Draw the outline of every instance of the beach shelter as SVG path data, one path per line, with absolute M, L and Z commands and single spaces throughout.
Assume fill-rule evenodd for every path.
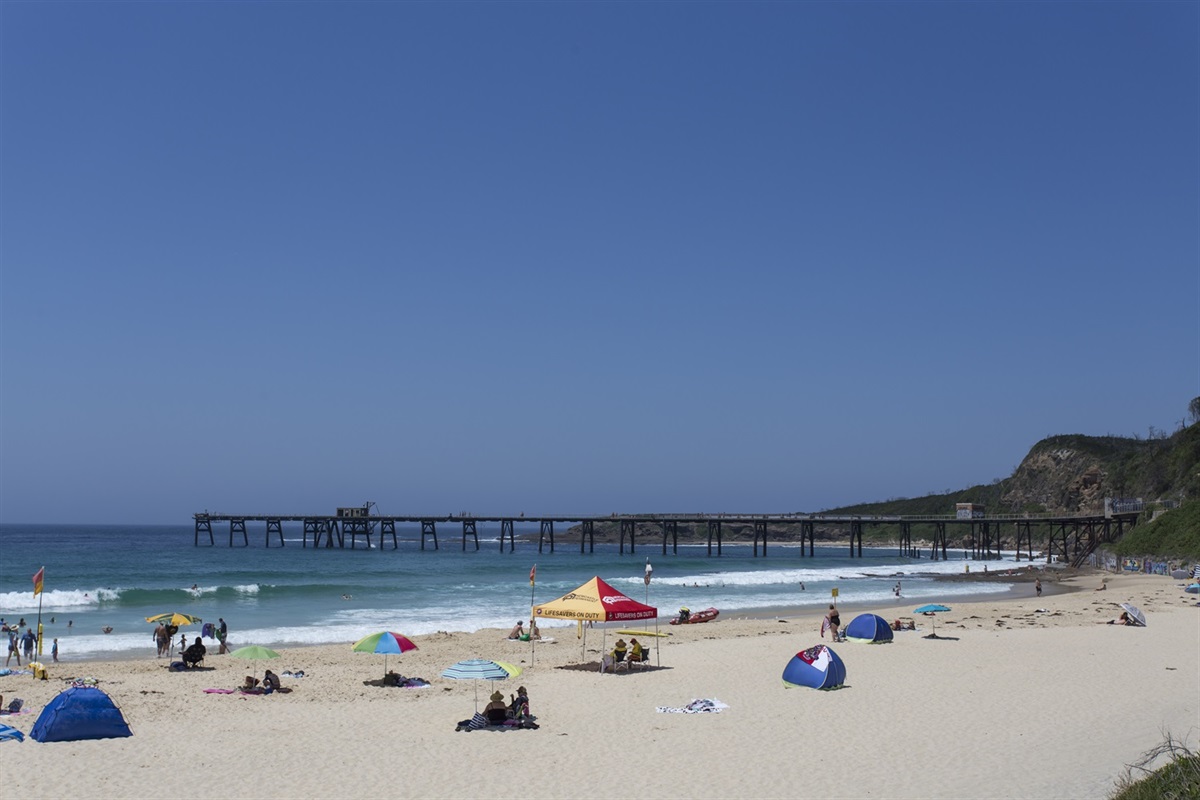
M 658 618 L 656 608 L 632 599 L 617 590 L 597 576 L 562 597 L 534 607 L 534 617 L 576 620 L 581 628 L 580 635 L 586 648 L 586 630 L 581 627 L 584 621 L 599 622 L 617 621 L 624 622 Z
M 657 618 L 657 609 L 627 597 L 597 576 L 560 598 L 534 607 L 535 616 L 582 621 L 632 621 Z
M 108 695 L 97 687 L 87 686 L 73 686 L 60 693 L 45 706 L 29 734 L 32 739 L 41 742 L 64 741 L 129 737 L 132 733 L 121 712 Z
M 893 641 L 893 632 L 889 624 L 880 616 L 868 613 L 864 613 L 854 618 L 849 624 L 844 631 L 846 638 L 851 641 L 863 643 L 884 643 Z
M 816 689 L 837 689 L 845 683 L 846 671 L 843 662 L 833 650 L 824 645 L 817 645 L 806 650 L 799 652 L 789 660 L 783 671 L 782 678 L 786 686 L 803 686 Z

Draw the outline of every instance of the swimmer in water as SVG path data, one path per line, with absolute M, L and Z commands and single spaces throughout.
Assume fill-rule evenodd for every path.
M 352 595 L 348 594 L 342 594 L 341 597 L 344 600 L 348 600 L 352 599 Z

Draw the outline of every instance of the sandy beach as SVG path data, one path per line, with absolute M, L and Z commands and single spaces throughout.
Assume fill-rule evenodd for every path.
M 919 632 L 899 632 L 891 645 L 836 644 L 847 669 L 846 686 L 836 692 L 784 687 L 780 672 L 794 653 L 819 642 L 819 616 L 812 612 L 773 619 L 731 619 L 675 628 L 660 643 L 660 667 L 607 674 L 595 671 L 601 631 L 589 631 L 585 655 L 572 629 L 545 630 L 558 641 L 537 647 L 506 640 L 501 630 L 416 636 L 420 650 L 389 659 L 388 668 L 430 680 L 428 688 L 406 689 L 363 684 L 384 674 L 383 657 L 350 652 L 350 644 L 284 650 L 280 659 L 252 664 L 223 655 L 208 655 L 204 668 L 177 674 L 149 650 L 146 660 L 50 664 L 48 682 L 15 675 L 0 677 L 0 693 L 23 698 L 33 713 L 2 718 L 28 734 L 40 710 L 73 678 L 93 677 L 121 708 L 134 733 L 130 738 L 60 743 L 0 742 L 0 773 L 11 796 L 147 798 L 167 793 L 229 798 L 454 797 L 583 798 L 603 792 L 648 797 L 1102 798 L 1125 767 L 1171 734 L 1195 747 L 1200 736 L 1200 608 L 1167 577 L 1112 575 L 1102 593 L 1099 574 L 1068 579 L 1066 592 L 1036 597 L 1032 586 L 1000 599 L 958 604 L 935 620 L 942 639 L 926 639 L 931 620 L 918 616 Z M 498 688 L 507 698 L 519 685 L 527 687 L 540 730 L 456 732 L 454 727 Z M 439 678 L 442 668 L 471 657 L 505 660 L 526 668 L 516 679 L 476 684 Z M 205 688 L 231 688 L 268 665 L 277 672 L 304 670 L 305 678 L 282 680 L 293 692 L 268 696 L 204 693 Z M 730 707 L 718 714 L 659 714 L 657 706 L 682 706 L 697 698 L 716 698 Z M 1120 613 L 1118 602 L 1132 602 L 1147 613 L 1146 628 L 1104 625 Z M 844 623 L 865 609 L 885 617 L 912 616 L 911 604 L 900 601 L 843 614 Z

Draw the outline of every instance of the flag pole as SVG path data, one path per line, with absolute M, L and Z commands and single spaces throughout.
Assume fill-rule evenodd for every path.
M 35 577 L 35 591 L 39 599 L 38 624 L 37 647 L 37 654 L 39 661 L 43 653 L 42 641 L 43 637 L 42 612 L 44 575 L 44 565 L 39 571 Z
M 536 651 L 536 638 L 534 635 L 534 631 L 536 623 L 534 596 L 535 592 L 536 568 L 536 564 L 534 564 L 530 572 L 531 603 L 530 622 L 530 629 L 529 634 L 531 646 L 531 666 L 535 663 Z
M 649 587 L 653 571 L 652 567 L 648 558 L 646 562 L 644 579 L 646 590 L 646 605 L 649 606 Z M 655 631 L 656 665 L 661 667 L 661 662 L 660 645 L 658 633 L 658 616 L 656 612 L 655 621 Z

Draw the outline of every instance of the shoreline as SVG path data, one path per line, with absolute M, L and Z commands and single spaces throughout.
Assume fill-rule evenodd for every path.
M 1001 572 L 960 574 L 933 573 L 916 571 L 870 574 L 871 578 L 903 581 L 914 578 L 948 584 L 1012 583 L 1008 588 L 985 592 L 956 592 L 950 587 L 937 600 L 952 603 L 983 602 L 990 598 L 1022 597 L 1027 590 L 1022 587 L 1040 576 L 1046 596 L 1064 591 L 1062 568 L 1025 565 L 1011 568 L 1010 575 Z M 152 626 L 146 628 L 146 645 L 144 650 L 134 648 L 104 652 L 91 656 L 74 656 L 69 653 L 70 636 L 47 629 L 44 659 L 49 659 L 49 642 L 57 635 L 63 648 L 61 665 L 94 663 L 159 661 L 165 664 L 178 659 L 178 636 L 183 633 L 191 640 L 200 634 L 199 626 L 180 629 L 175 636 L 176 651 L 171 659 L 153 657 Z M 801 592 L 794 593 L 810 599 L 807 604 L 777 604 L 754 608 L 722 609 L 717 621 L 745 619 L 770 619 L 784 617 L 823 616 L 831 598 L 820 598 L 817 591 Z M 335 642 L 315 643 L 283 640 L 266 645 L 277 650 L 299 650 L 339 645 Z M 903 595 L 896 603 L 889 600 L 887 608 L 894 609 L 895 616 L 911 616 L 911 605 L 934 601 L 928 598 L 912 601 Z M 867 600 L 849 601 L 838 599 L 838 608 L 848 612 L 884 608 L 883 604 Z M 449 625 L 436 634 L 471 635 L 488 631 L 508 631 L 489 627 L 464 630 Z M 659 625 L 665 630 L 673 630 L 668 621 L 676 617 L 675 610 L 660 607 Z M 556 632 L 571 631 L 572 627 L 542 622 L 546 635 L 557 636 Z M 235 635 L 233 649 L 249 644 L 262 644 Z M 215 639 L 206 639 L 205 643 L 211 653 L 215 653 L 219 646 Z M 412 634 L 413 640 L 436 633 Z M 696 603 L 696 608 L 708 606 Z
M 33 713 L 3 719 L 28 734 L 40 710 L 74 677 L 92 677 L 120 708 L 135 735 L 125 739 L 0 745 L 0 768 L 13 795 L 144 798 L 162 791 L 163 766 L 185 764 L 198 775 L 221 775 L 217 796 L 233 798 L 341 798 L 347 789 L 312 766 L 337 746 L 341 765 L 355 776 L 355 794 L 368 799 L 397 796 L 395 772 L 377 769 L 380 746 L 421 755 L 405 761 L 403 796 L 450 798 L 477 796 L 494 782 L 497 764 L 519 763 L 534 777 L 497 792 L 547 800 L 579 796 L 619 774 L 639 775 L 638 785 L 655 797 L 1003 798 L 1107 796 L 1122 768 L 1161 742 L 1164 731 L 1195 743 L 1199 698 L 1200 608 L 1169 578 L 1134 574 L 1110 576 L 1108 592 L 1093 592 L 1094 574 L 1066 577 L 1059 593 L 990 595 L 950 604 L 953 609 L 884 645 L 834 644 L 847 669 L 846 687 L 828 692 L 782 686 L 781 669 L 798 650 L 819 644 L 819 606 L 786 618 L 728 618 L 670 629 L 672 635 L 652 642 L 653 666 L 605 674 L 596 671 L 602 643 L 611 648 L 615 631 L 590 630 L 585 644 L 569 634 L 537 647 L 505 639 L 503 630 L 414 635 L 419 649 L 389 659 L 387 668 L 432 682 L 424 689 L 380 688 L 384 658 L 351 651 L 349 644 L 280 648 L 281 659 L 256 663 L 210 654 L 201 669 L 172 673 L 161 658 L 48 664 L 48 682 L 15 675 L 0 677 L 0 693 L 22 697 Z M 540 730 L 460 733 L 454 727 L 495 689 L 507 700 L 519 685 L 527 687 Z M 441 670 L 464 658 L 504 659 L 525 670 L 516 678 L 496 683 L 443 680 Z M 304 670 L 305 678 L 282 677 L 291 693 L 268 697 L 205 693 L 207 687 L 231 688 L 268 667 L 277 672 Z M 696 698 L 715 698 L 730 707 L 718 714 L 656 714 L 656 707 L 681 707 Z M 1103 625 L 1119 613 L 1118 602 L 1134 602 L 1148 615 L 1148 628 Z M 703 770 L 679 752 L 723 752 Z M 846 755 L 870 752 L 854 760 L 855 780 L 845 778 Z M 814 729 L 836 749 L 811 750 Z M 888 618 L 893 604 L 862 608 Z M 1154 691 L 1128 691 L 1150 678 Z M 1138 658 L 1113 657 L 1134 647 Z M 935 624 L 938 640 L 924 638 Z

